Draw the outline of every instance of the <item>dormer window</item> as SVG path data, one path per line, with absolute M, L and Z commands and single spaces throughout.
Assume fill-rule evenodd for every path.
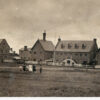
M 68 45 L 68 49 L 70 49 L 72 47 L 69 43 Z
M 75 45 L 75 49 L 78 49 L 79 47 L 76 43 Z
M 82 44 L 82 49 L 85 49 L 86 47 L 86 45 L 84 44 Z
M 65 48 L 65 47 L 62 43 L 61 45 L 61 49 Z

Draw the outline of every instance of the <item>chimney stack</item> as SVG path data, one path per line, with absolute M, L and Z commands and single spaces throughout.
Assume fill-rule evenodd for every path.
M 27 50 L 27 46 L 24 46 L 24 50 Z
M 62 41 L 61 40 L 60 36 L 58 39 L 58 42 Z
M 93 40 L 96 44 L 97 39 L 95 38 Z
M 43 40 L 46 41 L 46 31 L 44 31 L 43 36 Z

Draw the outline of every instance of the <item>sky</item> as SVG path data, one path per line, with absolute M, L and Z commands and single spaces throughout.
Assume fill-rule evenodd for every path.
M 92 40 L 97 37 L 97 41 L 99 48 L 100 46 L 100 0 L 0 0 L 0 38 L 5 38 L 12 49 L 13 48 L 17 53 L 21 47 L 22 49 L 26 44 L 28 47 L 32 47 L 38 38 L 42 39 L 42 34 L 46 29 L 47 36 L 47 40 L 52 40 L 54 44 L 56 44 L 59 37 L 60 36 L 62 40 Z

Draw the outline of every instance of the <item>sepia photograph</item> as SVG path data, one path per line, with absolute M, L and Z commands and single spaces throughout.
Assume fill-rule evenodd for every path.
M 3 97 L 100 97 L 100 0 L 0 0 L 0 98 Z

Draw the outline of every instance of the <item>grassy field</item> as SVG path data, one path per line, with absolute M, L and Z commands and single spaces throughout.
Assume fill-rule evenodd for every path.
M 39 67 L 37 67 L 37 69 L 36 73 L 28 72 L 20 72 L 18 68 L 14 67 L 13 68 L 5 67 L 1 67 L 0 70 L 0 96 L 7 97 L 7 96 L 22 97 L 22 96 L 27 97 L 31 96 L 32 97 L 42 96 L 51 97 L 59 97 L 82 96 L 100 96 L 100 69 L 79 69 L 59 67 L 49 67 L 43 66 L 43 71 L 41 75 L 39 72 Z

